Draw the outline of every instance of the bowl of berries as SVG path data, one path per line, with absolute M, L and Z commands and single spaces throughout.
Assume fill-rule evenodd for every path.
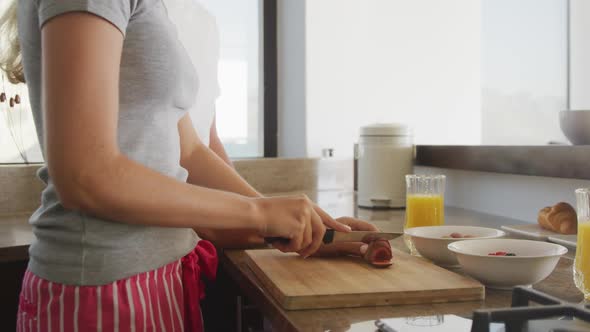
M 514 239 L 490 239 L 486 240 L 460 241 L 448 244 L 448 249 L 456 254 L 458 260 L 464 272 L 485 284 L 488 288 L 509 289 L 516 286 L 529 286 L 543 280 L 551 274 L 558 262 L 561 256 L 567 253 L 567 248 L 557 244 L 539 241 Z
M 489 239 L 498 238 L 504 236 L 505 232 L 496 229 L 490 228 L 470 226 L 426 226 L 405 229 L 404 233 L 411 238 L 411 243 L 422 257 L 426 258 L 438 265 L 446 267 L 458 267 L 459 263 L 454 253 L 447 248 L 450 243 L 457 241 L 480 239 Z

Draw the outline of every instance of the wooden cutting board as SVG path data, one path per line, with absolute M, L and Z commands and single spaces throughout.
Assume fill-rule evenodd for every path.
M 447 302 L 477 300 L 484 299 L 485 291 L 484 286 L 471 278 L 454 273 L 417 257 L 394 250 L 394 265 L 388 268 L 381 269 L 370 266 L 363 259 L 356 257 L 302 258 L 295 254 L 285 254 L 273 249 L 266 250 L 247 250 L 247 263 L 264 287 L 282 307 L 289 310 L 350 307 Z

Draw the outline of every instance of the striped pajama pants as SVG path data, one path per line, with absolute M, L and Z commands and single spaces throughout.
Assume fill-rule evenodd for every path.
M 58 332 L 84 332 L 88 331 L 113 332 L 135 332 L 156 331 L 172 332 L 196 329 L 185 326 L 185 316 L 186 278 L 183 278 L 183 266 L 185 258 L 160 268 L 100 286 L 73 286 L 54 283 L 39 277 L 27 270 L 23 279 L 17 321 L 17 332 L 35 332 L 39 331 Z M 194 301 L 190 310 L 197 311 L 199 326 L 196 330 L 202 330 L 199 302 L 203 295 L 203 286 L 199 287 L 199 280 L 194 280 L 194 291 L 188 298 Z M 216 270 L 217 265 L 216 256 L 213 256 L 215 265 L 208 268 Z M 199 270 L 195 273 L 187 273 L 192 277 L 199 277 Z M 215 250 L 211 244 L 212 251 L 215 255 Z M 198 266 L 199 263 L 186 265 Z M 199 256 L 192 251 L 193 256 Z

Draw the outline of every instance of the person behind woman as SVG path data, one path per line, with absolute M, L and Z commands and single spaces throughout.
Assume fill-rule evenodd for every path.
M 216 267 L 215 249 L 208 241 L 198 241 L 197 233 L 221 246 L 238 237 L 242 246 L 258 243 L 269 236 L 289 238 L 289 242 L 272 244 L 278 249 L 307 257 L 318 252 L 326 226 L 345 232 L 352 228 L 373 229 L 369 224 L 353 219 L 335 220 L 303 195 L 267 198 L 258 193 L 212 150 L 201 142 L 195 130 L 187 110 L 193 107 L 201 85 L 212 84 L 200 81 L 178 38 L 161 0 L 12 0 L 8 10 L 0 19 L 3 35 L 9 46 L 0 61 L 0 65 L 12 82 L 26 82 L 38 136 L 46 162 L 37 174 L 46 184 L 39 208 L 31 217 L 35 239 L 29 249 L 30 259 L 21 290 L 17 326 L 19 331 L 158 331 L 203 330 L 198 301 L 202 297 L 199 286 L 200 271 L 213 278 Z M 325 248 L 323 252 L 361 252 L 361 243 L 346 246 Z

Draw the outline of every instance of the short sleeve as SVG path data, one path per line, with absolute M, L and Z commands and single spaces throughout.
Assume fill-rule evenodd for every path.
M 136 6 L 136 0 L 38 0 L 39 27 L 41 27 L 50 19 L 69 12 L 87 12 L 93 14 L 106 20 L 116 27 L 125 35 L 127 26 Z

